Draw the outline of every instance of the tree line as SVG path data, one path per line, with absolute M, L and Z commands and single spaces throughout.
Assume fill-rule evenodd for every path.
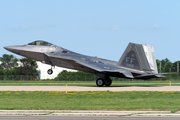
M 54 78 L 54 80 L 59 81 L 92 81 L 97 79 L 97 76 L 96 78 L 95 74 L 85 72 L 79 71 L 75 72 L 64 70 L 58 74 L 56 78 Z
M 166 59 L 158 60 L 156 60 L 157 64 L 158 72 L 160 73 L 175 72 L 179 72 L 178 69 L 179 68 L 178 63 L 180 63 L 180 61 L 177 61 L 173 63 L 167 58 Z
M 1 57 L 0 58 L 0 75 L 27 75 L 25 76 L 32 75 L 33 77 L 37 77 L 38 76 L 38 72 L 37 70 L 38 66 L 36 62 L 37 61 L 31 60 L 33 59 L 25 58 L 19 59 L 19 60 L 12 55 L 5 54 Z

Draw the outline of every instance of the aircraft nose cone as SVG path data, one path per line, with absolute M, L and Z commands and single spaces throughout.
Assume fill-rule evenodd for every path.
M 15 46 L 7 46 L 3 48 L 7 50 L 9 51 L 13 51 L 14 47 Z

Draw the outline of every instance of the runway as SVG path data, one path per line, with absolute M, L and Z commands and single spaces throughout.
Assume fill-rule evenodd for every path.
M 180 91 L 180 86 L 150 86 L 146 87 L 138 86 L 127 86 L 129 87 L 123 86 L 116 86 L 112 87 L 114 86 L 108 87 L 100 87 L 84 86 L 67 86 L 68 87 L 64 86 L 0 86 L 0 91 L 66 91 L 66 90 L 67 89 L 67 91 L 176 91 Z
M 0 116 L 0 120 L 179 120 L 180 118 L 178 117 L 125 117 L 109 116 Z

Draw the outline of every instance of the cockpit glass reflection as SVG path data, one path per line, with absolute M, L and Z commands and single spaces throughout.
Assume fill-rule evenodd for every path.
M 53 44 L 43 41 L 35 41 L 28 44 L 29 45 L 34 45 L 45 46 L 49 46 L 53 45 Z

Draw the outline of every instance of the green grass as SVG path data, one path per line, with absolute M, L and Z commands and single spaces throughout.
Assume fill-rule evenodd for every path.
M 0 86 L 51 86 L 49 85 L 54 86 L 65 86 L 67 84 L 69 86 L 96 86 L 96 85 L 95 81 L 0 81 Z M 135 80 L 131 81 L 113 81 L 111 86 L 169 86 L 170 80 L 160 81 L 146 81 L 138 80 Z M 171 80 L 171 85 L 174 86 L 180 86 L 180 80 Z
M 56 92 L 48 91 L 50 92 L 36 91 L 32 92 L 24 91 L 0 91 L 0 109 L 6 110 L 23 109 L 37 109 L 35 110 L 44 109 L 50 109 L 67 110 L 71 109 L 72 110 L 180 110 L 180 92 L 157 92 L 143 91 L 121 92 L 108 92 L 110 91 L 102 92 L 68 92 L 68 94 L 65 94 L 65 92 Z

